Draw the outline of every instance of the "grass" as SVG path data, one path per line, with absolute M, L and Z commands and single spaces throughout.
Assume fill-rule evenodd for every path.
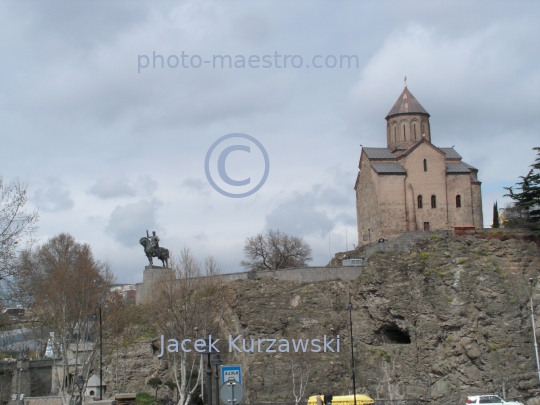
M 136 394 L 136 405 L 149 405 L 154 404 L 156 403 L 155 398 L 151 395 L 145 392 L 141 392 Z

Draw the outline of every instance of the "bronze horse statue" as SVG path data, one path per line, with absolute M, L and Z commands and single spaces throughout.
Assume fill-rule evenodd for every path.
M 139 242 L 144 248 L 145 253 L 149 261 L 149 265 L 153 265 L 152 257 L 156 257 L 162 261 L 164 269 L 168 267 L 169 251 L 168 249 L 161 247 L 153 247 L 151 241 L 149 237 L 142 237 Z

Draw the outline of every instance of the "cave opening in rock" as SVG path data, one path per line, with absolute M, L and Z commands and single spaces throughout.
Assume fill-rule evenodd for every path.
M 410 344 L 411 340 L 408 332 L 400 329 L 397 325 L 393 324 L 394 325 L 387 325 L 382 328 L 382 334 L 389 342 L 399 344 Z

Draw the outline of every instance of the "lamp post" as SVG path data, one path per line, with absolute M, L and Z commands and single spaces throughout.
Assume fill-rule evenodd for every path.
M 354 353 L 354 343 L 353 339 L 352 320 L 352 312 L 353 308 L 351 300 L 351 295 L 349 291 L 349 300 L 347 308 L 348 312 L 349 310 L 350 320 L 350 329 L 351 351 L 351 355 L 352 377 L 353 389 L 354 401 L 354 405 L 357 405 L 356 398 L 356 374 L 355 370 Z
M 216 405 L 219 405 L 219 392 L 220 394 L 219 380 L 220 376 L 219 375 L 219 367 L 224 364 L 223 363 L 221 359 L 219 354 L 215 354 L 214 357 L 211 362 L 211 365 L 215 365 L 215 369 L 216 389 Z
M 75 383 L 79 390 L 79 404 L 82 405 L 82 390 L 84 386 L 85 382 L 84 377 L 83 379 L 82 375 L 79 375 L 76 380 Z
M 201 393 L 203 401 L 205 400 L 204 382 L 205 378 L 204 377 L 204 373 L 202 373 L 201 378 Z M 194 329 L 196 336 L 197 340 L 198 338 L 198 327 L 196 326 L 195 325 Z M 203 362 L 203 354 L 201 354 L 201 365 Z M 177 395 L 178 397 L 178 394 Z
M 102 342 L 103 344 L 102 335 L 102 307 L 98 305 L 95 309 L 99 309 L 99 322 L 100 344 L 100 388 L 99 386 L 100 394 L 100 400 L 104 399 L 103 398 L 103 388 L 102 369 L 103 371 L 102 362 Z M 94 321 L 98 320 L 96 315 L 98 314 L 94 313 L 93 318 Z
M 540 382 L 540 365 L 538 352 L 538 348 L 536 336 L 535 323 L 534 319 L 533 298 L 532 290 L 533 284 L 533 278 L 529 279 L 531 287 L 530 294 L 530 299 L 531 313 L 532 325 L 534 341 L 535 352 L 536 356 L 537 369 L 539 380 Z
M 212 351 L 210 344 L 210 336 L 207 336 L 206 340 L 205 350 L 202 354 L 207 354 L 207 367 L 206 371 L 207 381 L 207 393 L 208 405 L 212 405 L 212 376 L 213 372 L 211 366 L 212 366 L 211 359 L 211 355 L 219 352 L 215 351 Z

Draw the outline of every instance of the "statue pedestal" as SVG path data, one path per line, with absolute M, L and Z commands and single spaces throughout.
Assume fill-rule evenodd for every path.
M 156 297 L 154 294 L 159 291 L 159 286 L 163 283 L 169 282 L 175 279 L 175 271 L 170 268 L 165 268 L 158 266 L 149 265 L 145 267 L 143 274 L 143 284 L 137 284 L 136 303 L 138 305 L 152 300 Z

